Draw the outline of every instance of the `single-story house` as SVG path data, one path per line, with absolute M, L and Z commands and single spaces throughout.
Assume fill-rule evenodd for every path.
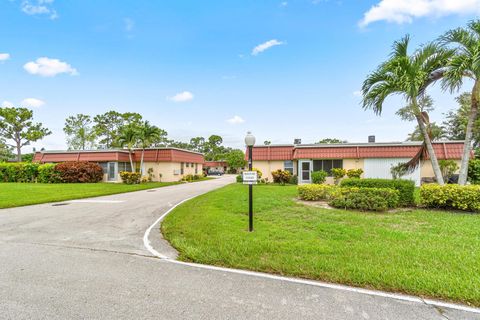
M 403 142 L 381 143 L 370 142 L 366 143 L 320 144 L 302 144 L 255 146 L 252 153 L 253 159 L 253 167 L 259 169 L 263 174 L 262 178 L 268 178 L 269 182 L 273 180 L 271 172 L 279 169 L 288 171 L 297 176 L 300 184 L 311 183 L 311 172 L 323 170 L 329 173 L 326 183 L 333 183 L 331 168 L 362 169 L 364 178 L 392 178 L 390 170 L 392 166 L 409 161 L 417 154 L 422 142 Z M 459 167 L 463 149 L 463 141 L 443 141 L 434 143 L 434 148 L 438 159 L 451 159 L 456 161 Z M 422 178 L 434 177 L 431 161 L 427 159 L 412 173 L 401 178 L 414 180 L 417 186 L 421 185 Z
M 227 173 L 228 169 L 228 163 L 225 161 L 205 161 L 203 165 L 204 170 L 208 172 L 209 171 L 213 171 L 218 172 Z
M 145 177 L 151 175 L 153 181 L 171 182 L 180 180 L 186 175 L 202 174 L 203 170 L 204 156 L 200 153 L 182 149 L 168 147 L 166 148 L 151 148 L 145 150 L 144 157 L 143 171 Z M 122 182 L 119 173 L 122 171 L 132 171 L 130 163 L 128 150 L 119 149 L 117 150 L 97 150 L 53 151 L 44 151 L 36 152 L 33 161 L 41 163 L 55 163 L 73 161 L 85 161 L 96 162 L 103 168 L 104 174 L 104 181 L 109 182 Z M 142 149 L 135 149 L 132 153 L 132 159 L 136 168 L 140 166 Z

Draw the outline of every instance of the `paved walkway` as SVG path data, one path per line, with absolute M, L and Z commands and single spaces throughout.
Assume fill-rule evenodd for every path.
M 143 236 L 146 229 L 160 216 L 175 204 L 185 199 L 225 185 L 233 181 L 231 176 L 214 180 L 151 190 L 70 202 L 66 205 L 56 206 L 49 204 L 0 210 L 0 319 L 330 319 L 480 319 L 480 314 L 430 306 L 422 303 L 405 301 L 331 288 L 326 288 L 179 264 L 156 258 L 144 247 Z M 153 229 L 151 245 L 164 251 L 168 248 Z M 172 255 L 174 251 L 163 252 Z

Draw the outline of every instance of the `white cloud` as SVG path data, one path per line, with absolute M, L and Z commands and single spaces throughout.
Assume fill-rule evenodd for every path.
M 52 77 L 58 74 L 64 73 L 72 75 L 76 75 L 78 74 L 77 70 L 67 63 L 56 59 L 52 59 L 45 57 L 41 57 L 34 61 L 29 62 L 24 65 L 24 69 L 29 73 L 35 75 L 39 75 L 45 77 Z
M 0 62 L 3 62 L 10 59 L 10 54 L 6 53 L 0 53 Z
M 3 101 L 1 105 L 2 108 L 8 108 L 6 107 L 10 108 L 14 107 L 14 104 L 11 102 L 7 101 Z
M 241 117 L 237 115 L 233 116 L 232 118 L 228 119 L 227 120 L 228 123 L 233 124 L 240 124 L 245 122 L 245 120 Z
M 273 40 L 270 40 L 258 45 L 253 49 L 251 54 L 255 56 L 264 51 L 272 47 L 285 44 L 285 42 L 279 41 L 275 39 L 271 39 Z
M 51 20 L 58 18 L 58 15 L 55 9 L 52 7 L 54 0 L 24 0 L 21 4 L 21 10 L 25 13 L 29 15 L 48 15 Z
M 191 92 L 187 91 L 183 91 L 183 92 L 177 94 L 171 97 L 168 97 L 168 101 L 169 100 L 176 102 L 185 102 L 193 100 L 194 96 Z
M 414 18 L 427 17 L 437 17 L 455 14 L 463 14 L 480 13 L 480 0 L 380 0 L 380 2 L 372 7 L 365 13 L 363 18 L 359 23 L 360 27 L 364 27 L 371 23 L 378 21 L 383 21 L 392 22 L 400 24 L 405 23 L 411 23 Z
M 21 106 L 23 107 L 34 108 L 38 108 L 44 105 L 45 103 L 44 101 L 34 98 L 27 98 L 23 100 L 22 99 Z

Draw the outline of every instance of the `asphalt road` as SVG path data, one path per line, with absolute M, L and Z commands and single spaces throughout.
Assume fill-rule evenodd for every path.
M 232 182 L 233 177 L 224 177 L 215 180 L 98 198 L 58 205 L 48 204 L 0 210 L 0 319 L 330 319 L 480 319 L 480 314 L 432 306 L 422 303 L 406 301 L 331 288 L 327 288 L 177 264 L 153 257 L 145 248 L 142 239 L 145 231 L 153 222 L 173 205 L 186 198 L 209 191 Z M 175 253 L 160 237 L 157 228 L 151 234 L 152 246 L 170 256 Z

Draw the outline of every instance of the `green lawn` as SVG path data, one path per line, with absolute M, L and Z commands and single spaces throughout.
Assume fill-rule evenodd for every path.
M 219 189 L 186 202 L 173 211 L 162 224 L 162 231 L 165 236 L 180 253 L 181 260 L 214 265 L 268 272 L 285 275 L 438 298 L 480 306 L 480 215 L 420 210 L 397 213 L 365 213 L 349 211 L 323 209 L 295 203 L 296 188 L 292 186 L 254 186 L 255 233 L 248 233 L 247 186 L 236 184 Z
M 74 184 L 52 184 L 30 183 L 0 183 L 0 208 L 5 208 L 60 201 L 107 195 L 136 191 L 167 186 L 181 183 L 179 182 L 153 182 L 134 185 L 128 185 L 120 183 L 96 183 Z

